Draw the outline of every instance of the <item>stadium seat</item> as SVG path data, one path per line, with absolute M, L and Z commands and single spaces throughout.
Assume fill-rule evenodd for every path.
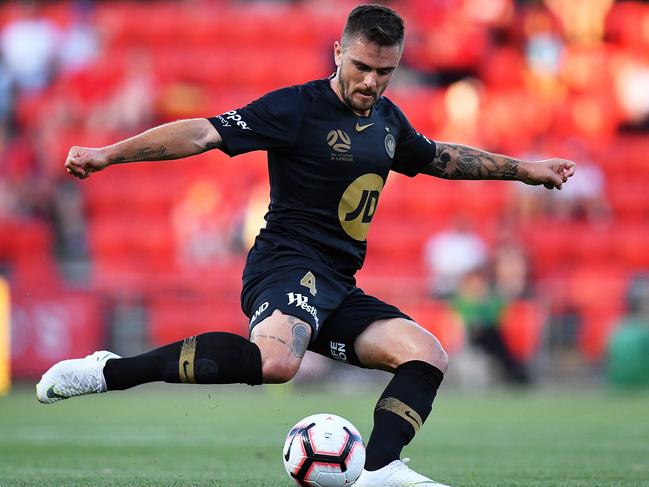
M 628 274 L 617 266 L 613 265 L 590 265 L 579 268 L 571 269 L 568 277 L 566 293 L 569 300 L 576 309 L 585 314 L 603 309 L 620 312 L 625 308 L 625 294 L 628 284 Z
M 237 300 L 221 300 L 218 295 L 192 295 L 185 297 L 175 295 L 159 295 L 149 305 L 149 329 L 151 341 L 154 345 L 161 345 L 179 340 L 189 336 L 212 331 L 222 331 L 247 336 L 247 320 L 240 308 Z
M 421 302 L 413 307 L 402 307 L 403 311 L 410 315 L 416 322 L 429 331 L 439 340 L 448 354 L 451 355 L 460 351 L 464 345 L 465 335 L 462 319 L 447 303 L 440 301 L 433 301 L 429 300 Z
M 104 321 L 106 314 L 100 296 L 94 293 L 74 291 L 59 286 L 37 289 L 30 285 L 26 287 L 17 286 L 12 293 L 12 302 L 14 321 L 12 328 L 12 373 L 16 378 L 33 379 L 56 362 L 73 357 L 81 357 L 101 347 L 105 336 Z
M 94 262 L 93 271 L 94 281 L 100 288 L 120 289 L 119 280 L 123 279 L 133 286 L 140 287 L 148 280 L 158 281 L 158 275 L 172 275 L 175 268 L 175 238 L 168 220 L 137 219 L 127 214 L 98 220 L 92 220 L 89 225 L 89 235 L 91 254 Z
M 625 264 L 629 269 L 644 270 L 649 270 L 649 229 L 646 223 L 642 223 L 640 219 L 638 223 L 623 225 L 618 227 L 614 236 L 616 243 L 619 261 Z M 645 191 L 645 200 L 649 198 Z
M 606 24 L 605 29 L 608 40 L 619 44 L 629 49 L 635 49 L 639 51 L 646 50 L 649 46 L 649 36 L 646 32 L 646 26 L 649 21 L 649 6 L 640 2 L 615 2 L 606 18 Z
M 534 301 L 517 300 L 507 306 L 501 318 L 500 324 L 504 342 L 514 357 L 524 362 L 531 360 L 535 355 L 541 345 L 543 332 L 544 318 L 543 314 L 538 303 Z
M 46 289 L 59 281 L 58 274 L 53 252 L 53 237 L 52 230 L 47 223 L 33 219 L 5 219 L 0 221 L 0 263 L 7 267 L 11 284 L 22 288 Z
M 588 311 L 582 314 L 582 322 L 578 337 L 578 344 L 583 356 L 592 362 L 601 362 L 604 358 L 607 346 L 617 324 L 620 322 L 622 315 L 619 310 L 611 309 L 599 309 Z
M 610 203 L 618 218 L 623 222 L 634 223 L 646 222 L 649 218 L 649 196 L 647 193 L 647 182 L 642 180 L 642 175 L 636 180 L 612 181 L 608 190 Z M 645 164 L 649 165 L 649 161 Z

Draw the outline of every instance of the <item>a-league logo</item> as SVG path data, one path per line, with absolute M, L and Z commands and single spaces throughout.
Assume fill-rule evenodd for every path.
M 348 152 L 351 147 L 351 139 L 347 133 L 342 130 L 333 130 L 328 133 L 327 140 L 328 145 L 333 148 L 336 152 L 343 153 Z

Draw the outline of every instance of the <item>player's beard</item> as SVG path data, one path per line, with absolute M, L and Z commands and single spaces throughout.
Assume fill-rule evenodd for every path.
M 343 76 L 342 63 L 338 75 L 339 89 L 343 100 L 354 112 L 364 112 L 371 109 L 377 101 L 380 94 L 376 91 L 357 89 L 353 89 L 350 82 Z M 353 97 L 355 93 L 363 94 L 371 96 L 371 99 L 367 99 L 363 102 L 355 102 Z

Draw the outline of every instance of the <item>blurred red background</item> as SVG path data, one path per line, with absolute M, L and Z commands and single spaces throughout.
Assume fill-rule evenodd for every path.
M 216 150 L 186 161 L 118 166 L 82 182 L 70 179 L 62 167 L 70 145 L 104 146 L 160 123 L 188 117 L 207 117 L 235 108 L 273 89 L 327 76 L 334 71 L 332 49 L 351 7 L 361 2 L 218 2 L 85 2 L 3 3 L 0 7 L 0 273 L 10 281 L 13 299 L 13 368 L 15 377 L 37 376 L 51 363 L 110 344 L 124 354 L 207 330 L 223 329 L 246 334 L 246 320 L 239 308 L 240 275 L 247 249 L 262 222 L 268 196 L 265 153 L 254 153 L 231 160 Z M 585 364 L 600 364 L 612 331 L 631 310 L 628 299 L 634 284 L 649 268 L 649 4 L 641 2 L 582 1 L 562 2 L 403 0 L 389 3 L 406 19 L 407 37 L 402 65 L 386 95 L 399 104 L 417 130 L 433 139 L 456 142 L 527 159 L 565 157 L 579 162 L 577 176 L 559 193 L 508 182 L 452 182 L 423 177 L 391 176 L 368 238 L 369 252 L 358 285 L 401 308 L 438 335 L 452 354 L 465 345 L 466 316 L 459 304 L 496 293 L 500 304 L 496 317 L 508 347 L 518 358 L 531 359 L 541 353 L 575 357 Z M 436 285 L 435 238 L 459 230 L 479 241 L 485 256 L 460 274 L 457 286 L 444 292 Z

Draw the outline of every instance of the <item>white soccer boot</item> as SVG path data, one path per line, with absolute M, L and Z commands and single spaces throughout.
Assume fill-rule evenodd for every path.
M 59 362 L 51 367 L 42 377 L 40 381 L 36 386 L 36 394 L 39 402 L 48 404 L 72 397 L 94 393 L 101 393 L 107 391 L 106 382 L 102 372 L 107 360 L 121 357 L 109 351 L 98 351 L 81 359 L 72 359 Z
M 358 480 L 354 483 L 354 487 L 408 487 L 412 486 L 423 487 L 450 487 L 434 481 L 415 472 L 405 464 L 410 460 L 406 458 L 402 461 L 396 460 L 376 471 L 369 471 L 363 470 Z

